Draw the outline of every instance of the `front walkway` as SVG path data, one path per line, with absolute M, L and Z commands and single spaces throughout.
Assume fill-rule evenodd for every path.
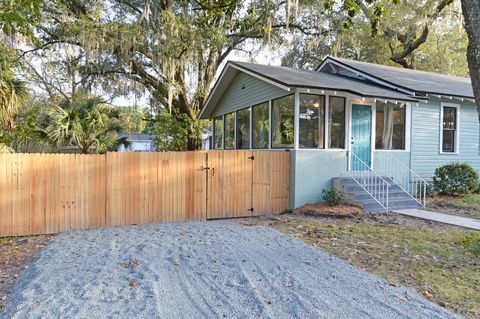
M 439 222 L 458 226 L 478 230 L 480 230 L 480 220 L 441 213 L 423 210 L 417 209 L 407 209 L 403 210 L 398 210 L 394 212 L 404 215 L 425 219 Z

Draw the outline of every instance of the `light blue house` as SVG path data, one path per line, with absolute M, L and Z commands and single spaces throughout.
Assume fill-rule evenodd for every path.
M 213 147 L 217 149 L 267 149 L 291 152 L 291 207 L 296 208 L 302 205 L 322 201 L 322 190 L 335 185 L 348 194 L 347 198 L 363 205 L 368 210 L 375 211 L 413 207 L 424 203 L 426 183 L 439 165 L 454 161 L 466 161 L 480 172 L 480 127 L 470 79 L 335 58 L 327 57 L 316 71 L 310 71 L 238 62 L 228 62 L 215 85 L 201 114 L 201 118 L 214 120 Z

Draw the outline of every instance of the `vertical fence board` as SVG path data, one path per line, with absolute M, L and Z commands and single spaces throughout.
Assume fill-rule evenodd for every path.
M 24 235 L 60 232 L 64 230 L 155 222 L 197 220 L 239 217 L 280 212 L 288 208 L 289 200 L 290 158 L 288 152 L 238 150 L 234 151 L 215 150 L 206 152 L 124 153 L 108 153 L 104 155 L 55 154 L 0 154 L 0 236 Z M 253 155 L 254 161 L 248 158 Z M 249 209 L 254 208 L 253 214 Z

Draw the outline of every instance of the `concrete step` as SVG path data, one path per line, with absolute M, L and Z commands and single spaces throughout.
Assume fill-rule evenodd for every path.
M 348 196 L 350 201 L 352 200 L 357 204 L 361 205 L 366 211 L 373 212 L 384 212 L 385 208 L 381 205 L 352 178 L 341 176 L 343 177 L 334 178 L 334 183 Z M 419 208 L 421 206 L 410 195 L 393 182 L 391 178 L 381 176 L 391 185 L 388 192 L 389 202 L 389 211 L 403 209 Z M 386 194 L 387 189 L 383 180 L 377 177 L 368 179 L 369 184 L 372 182 L 378 195 Z

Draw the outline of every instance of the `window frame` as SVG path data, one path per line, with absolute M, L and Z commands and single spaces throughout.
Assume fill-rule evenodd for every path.
M 289 150 L 296 149 L 296 138 L 297 140 L 296 133 L 295 135 L 297 125 L 296 124 L 296 114 L 297 114 L 296 110 L 297 106 L 295 100 L 296 102 L 296 95 L 295 93 L 291 93 L 274 99 L 271 99 L 269 105 L 269 115 L 270 113 L 269 119 L 270 123 L 269 136 L 269 149 L 276 150 Z M 294 132 L 293 143 L 291 147 L 274 147 L 273 144 L 273 135 L 274 137 L 273 131 L 274 127 L 273 126 L 273 117 L 274 101 L 289 97 L 289 96 L 293 96 L 293 123 L 294 127 L 293 130 Z
M 381 100 L 376 100 L 372 105 L 372 112 L 375 115 L 372 117 L 373 131 L 374 136 L 373 143 L 373 147 L 375 151 L 398 152 L 410 152 L 410 129 L 411 131 L 410 124 L 410 103 L 396 103 L 404 106 L 404 119 L 403 123 L 404 127 L 404 149 L 394 149 L 376 148 L 376 135 L 377 127 L 376 123 L 377 117 L 377 103 Z
M 252 133 L 252 107 L 242 107 L 244 108 L 237 109 L 235 112 L 235 122 L 234 127 L 235 131 L 234 136 L 235 136 L 234 149 L 245 150 L 253 149 L 252 148 L 252 139 L 251 141 Z M 248 134 L 249 142 L 249 147 L 247 148 L 238 148 L 238 135 L 237 130 L 238 124 L 237 126 L 238 116 L 238 112 L 243 111 L 245 111 L 248 110 L 249 116 L 249 130 Z
M 460 122 L 460 105 L 458 104 L 442 102 L 440 105 L 440 127 L 439 136 L 440 140 L 439 147 L 439 154 L 446 155 L 459 155 L 459 150 Z M 455 108 L 455 118 L 454 141 L 454 151 L 443 151 L 443 138 L 444 126 L 443 128 L 444 111 L 445 107 L 451 108 Z
M 350 111 L 351 109 L 351 101 L 347 104 L 347 96 L 339 95 L 326 95 L 326 99 L 325 104 L 325 121 L 326 125 L 325 142 L 325 149 L 332 150 L 348 150 L 349 148 L 347 138 L 349 134 L 350 126 L 351 124 L 347 120 L 348 114 L 348 110 L 347 105 L 350 105 Z M 330 99 L 332 98 L 339 98 L 343 99 L 344 103 L 344 121 L 343 119 L 344 127 L 344 137 L 343 148 L 330 147 L 330 136 L 331 132 L 330 127 L 330 120 L 331 108 Z
M 251 133 L 251 139 L 250 148 L 253 150 L 266 150 L 270 149 L 271 143 L 271 104 L 272 106 L 271 101 L 273 100 L 268 100 L 263 102 L 254 104 L 250 107 L 251 111 L 251 115 L 250 117 L 251 121 L 251 125 L 250 129 Z M 267 146 L 268 147 L 264 148 L 255 147 L 254 142 L 254 126 L 255 122 L 254 115 L 254 108 L 263 104 L 267 104 L 268 118 L 268 126 L 269 126 L 267 131 Z
M 305 150 L 323 150 L 327 149 L 326 144 L 327 144 L 326 127 L 327 118 L 326 116 L 327 112 L 326 111 L 327 107 L 326 102 L 328 96 L 323 94 L 307 93 L 303 92 L 299 92 L 299 103 L 298 107 L 299 111 L 298 113 L 298 117 L 300 116 L 301 106 L 301 95 L 307 95 L 319 97 L 323 100 L 323 112 L 321 115 L 319 111 L 318 130 L 319 134 L 323 130 L 323 138 L 322 142 L 324 147 L 301 147 L 300 144 L 301 125 L 300 118 L 298 120 L 298 149 Z M 318 140 L 320 143 L 320 138 Z M 320 126 L 321 123 L 321 128 Z
M 217 150 L 223 150 L 224 142 L 224 115 L 222 114 L 223 115 L 215 116 L 213 119 L 213 130 L 212 149 Z M 216 143 L 216 127 L 215 123 L 217 118 L 220 118 L 222 123 L 222 133 L 221 144 L 222 144 L 220 148 L 216 148 L 215 141 Z
M 223 141 L 222 150 L 235 150 L 236 148 L 236 111 L 234 111 L 224 114 L 223 115 Z M 226 121 L 225 119 L 227 115 L 231 115 L 229 114 L 233 114 L 233 133 L 234 131 L 233 138 L 233 144 L 232 148 L 228 148 L 224 147 L 226 146 Z

